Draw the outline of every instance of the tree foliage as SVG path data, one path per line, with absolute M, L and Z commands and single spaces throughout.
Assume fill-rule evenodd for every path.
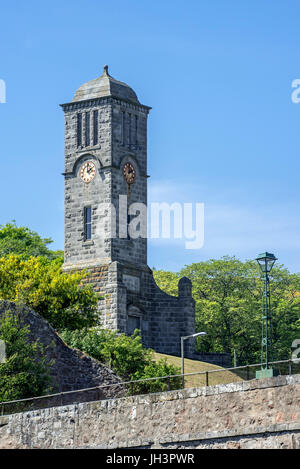
M 161 289 L 170 295 L 174 296 L 178 296 L 178 282 L 180 278 L 180 277 L 179 273 L 172 272 L 160 270 L 154 270 L 153 273 L 154 277 L 158 284 Z
M 0 364 L 0 402 L 4 401 L 20 399 L 43 395 L 51 391 L 51 379 L 49 373 L 49 366 L 46 362 L 43 346 L 37 342 L 30 343 L 28 339 L 29 330 L 28 326 L 21 327 L 17 317 L 8 312 L 1 317 L 0 328 L 0 339 L 5 342 L 7 358 L 5 362 Z
M 176 279 L 182 276 L 187 276 L 193 283 L 193 296 L 196 302 L 196 331 L 206 331 L 207 335 L 198 339 L 198 349 L 202 352 L 236 352 L 238 364 L 260 362 L 261 338 L 261 309 L 262 283 L 256 262 L 250 261 L 242 262 L 234 257 L 227 256 L 217 260 L 212 260 L 192 264 L 181 270 L 178 274 L 154 272 L 155 279 L 160 287 L 170 294 L 174 294 Z M 271 273 L 271 290 L 274 355 L 274 360 L 286 359 L 290 358 L 291 347 L 292 341 L 300 336 L 299 318 L 300 314 L 300 274 L 291 274 L 282 266 L 275 265 Z M 170 278 L 170 283 L 166 288 L 166 278 Z
M 96 323 L 96 307 L 99 297 L 89 287 L 80 285 L 85 274 L 81 272 L 77 272 L 72 274 L 62 272 L 61 270 L 63 259 L 59 258 L 54 260 L 50 260 L 45 257 L 31 257 L 25 260 L 20 256 L 12 254 L 5 257 L 0 258 L 0 300 L 9 300 L 24 304 L 30 307 L 50 323 L 55 329 L 59 330 L 65 328 L 76 329 L 93 325 Z
M 51 238 L 43 238 L 37 233 L 31 230 L 27 227 L 22 226 L 18 227 L 14 221 L 0 226 L 0 257 L 6 256 L 10 254 L 16 254 L 25 259 L 27 259 L 32 256 L 44 256 L 50 259 L 54 259 L 58 257 L 63 257 L 63 251 L 52 251 L 47 246 L 53 242 Z
M 76 348 L 85 352 L 111 368 L 122 378 L 126 381 L 143 379 L 155 377 L 180 374 L 180 370 L 175 366 L 166 362 L 163 358 L 157 362 L 153 361 L 153 350 L 143 348 L 141 338 L 136 330 L 134 336 L 128 336 L 111 331 L 96 328 L 73 331 L 66 330 L 61 332 L 62 339 L 71 347 Z M 169 384 L 167 380 L 155 380 L 134 385 L 133 392 L 153 392 L 168 389 L 168 385 L 172 388 L 178 388 L 180 385 L 180 378 L 172 378 Z

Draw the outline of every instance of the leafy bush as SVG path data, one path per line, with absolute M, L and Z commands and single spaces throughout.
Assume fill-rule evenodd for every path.
M 180 374 L 180 370 L 175 366 L 166 362 L 166 360 L 160 360 L 157 364 L 153 359 L 153 350 L 143 348 L 140 335 L 136 329 L 134 336 L 129 337 L 123 334 L 96 328 L 73 331 L 62 331 L 60 335 L 67 344 L 72 347 L 83 351 L 112 368 L 120 377 L 126 381 L 143 379 L 162 376 Z M 133 393 L 149 392 L 160 391 L 168 389 L 176 389 L 180 387 L 180 378 L 171 378 L 169 382 L 166 380 L 157 380 L 141 383 L 136 383 L 132 389 Z
M 21 303 L 30 307 L 48 321 L 55 329 L 59 330 L 64 328 L 77 329 L 94 325 L 96 321 L 96 308 L 99 297 L 90 287 L 79 285 L 85 274 L 81 272 L 71 273 L 62 273 L 61 268 L 63 259 L 50 260 L 45 257 L 31 257 L 25 261 L 21 256 L 13 255 L 0 258 L 0 300 L 9 300 Z
M 52 390 L 49 369 L 50 364 L 46 363 L 43 346 L 37 342 L 31 343 L 28 340 L 29 329 L 28 326 L 21 327 L 17 317 L 8 312 L 1 317 L 0 326 L 0 339 L 4 341 L 6 346 L 6 362 L 0 364 L 0 402 L 4 401 L 20 399 L 43 395 Z
M 149 378 L 164 377 L 166 376 L 177 375 L 181 373 L 180 369 L 174 365 L 167 363 L 167 359 L 165 358 L 156 362 L 152 360 L 151 362 L 146 365 L 143 370 L 139 370 L 131 376 L 131 380 L 143 380 Z M 165 391 L 175 389 L 180 389 L 182 384 L 180 375 L 172 378 L 151 380 L 143 382 L 136 383 L 133 388 L 133 393 L 141 393 Z
M 91 329 L 85 328 L 81 328 L 83 329 L 70 331 L 66 329 L 59 332 L 60 336 L 70 347 L 86 352 L 87 354 L 101 362 L 104 362 L 106 359 L 103 353 L 103 347 L 107 341 L 113 341 L 116 334 L 108 330 L 102 330 L 97 328 Z

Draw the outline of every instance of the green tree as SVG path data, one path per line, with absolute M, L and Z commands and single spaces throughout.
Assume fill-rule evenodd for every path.
M 255 261 L 242 262 L 234 257 L 226 256 L 218 260 L 213 259 L 208 261 L 191 264 L 182 269 L 179 274 L 165 273 L 162 277 L 158 270 L 154 273 L 157 284 L 168 293 L 173 295 L 175 288 L 175 279 L 186 275 L 193 283 L 193 296 L 196 302 L 196 327 L 197 331 L 205 330 L 208 334 L 198 339 L 198 350 L 202 352 L 232 353 L 235 349 L 237 356 L 238 364 L 260 362 L 261 338 L 261 307 L 262 283 L 257 265 Z M 299 323 L 300 311 L 300 274 L 291 274 L 282 265 L 278 265 L 273 268 L 271 274 L 274 359 L 286 359 L 290 357 L 291 345 L 292 341 L 300 335 Z M 172 281 L 166 289 L 166 280 L 168 276 Z
M 20 256 L 14 255 L 10 255 L 0 258 L 0 300 L 9 300 L 24 304 L 30 307 L 44 318 L 57 330 L 68 328 L 73 329 L 95 325 L 96 323 L 96 308 L 99 297 L 90 287 L 81 285 L 85 274 L 84 272 L 68 273 L 62 273 L 61 269 L 63 260 L 62 257 L 51 261 L 45 257 L 31 257 L 25 260 Z
M 52 391 L 49 369 L 50 364 L 47 364 L 43 346 L 37 342 L 30 343 L 28 338 L 29 330 L 28 326 L 21 327 L 17 317 L 8 312 L 1 317 L 0 326 L 0 339 L 5 342 L 7 358 L 5 362 L 0 364 L 0 401 L 14 400 L 39 396 Z
M 14 221 L 0 226 L 0 257 L 6 256 L 10 254 L 16 254 L 20 256 L 24 259 L 27 259 L 32 256 L 44 256 L 50 259 L 54 259 L 58 257 L 63 257 L 63 251 L 52 251 L 47 246 L 53 242 L 51 238 L 43 238 L 34 231 L 31 230 L 27 227 L 22 226 L 18 227 Z
M 178 282 L 180 278 L 179 274 L 177 273 L 166 271 L 160 270 L 156 270 L 152 272 L 155 280 L 161 289 L 170 295 L 174 296 L 178 296 Z

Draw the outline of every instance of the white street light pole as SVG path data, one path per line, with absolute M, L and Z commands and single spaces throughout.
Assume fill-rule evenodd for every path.
M 204 332 L 200 332 L 192 335 L 186 336 L 181 337 L 181 352 L 182 370 L 182 387 L 184 390 L 184 341 L 188 339 L 193 338 L 200 336 L 206 335 L 208 333 Z

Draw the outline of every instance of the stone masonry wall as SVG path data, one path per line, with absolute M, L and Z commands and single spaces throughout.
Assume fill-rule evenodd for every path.
M 62 105 L 65 115 L 65 246 L 65 259 L 64 270 L 76 268 L 94 266 L 116 261 L 130 262 L 143 266 L 147 264 L 147 240 L 142 237 L 132 240 L 127 240 L 127 233 L 119 234 L 120 201 L 119 196 L 128 197 L 128 204 L 139 203 L 147 204 L 147 116 L 150 108 L 137 104 L 125 102 L 110 97 Z M 99 139 L 95 145 L 91 137 L 88 147 L 84 142 L 78 146 L 77 137 L 77 120 L 79 113 L 82 117 L 82 134 L 85 135 L 86 114 L 93 115 L 96 110 L 99 115 L 97 134 Z M 136 118 L 137 126 L 135 143 L 129 142 L 127 132 L 124 141 L 121 136 L 122 132 L 122 114 L 132 120 Z M 82 164 L 87 161 L 93 161 L 97 171 L 94 178 L 89 184 L 85 184 L 80 177 L 80 169 Z M 136 170 L 136 181 L 132 186 L 129 194 L 127 185 L 123 176 L 123 167 L 126 162 L 131 162 Z M 85 206 L 91 206 L 92 210 L 91 228 L 92 239 L 84 240 L 84 210 Z M 126 202 L 123 217 L 127 226 L 127 205 Z M 103 206 L 104 204 L 111 204 L 114 209 Z M 114 222 L 113 212 L 117 216 Z
M 244 448 L 300 448 L 300 375 L 294 375 L 200 388 L 196 388 L 117 399 L 100 401 L 47 409 L 0 417 L 0 448 L 14 447 L 39 448 Z
M 113 262 L 107 266 L 91 267 L 87 269 L 88 275 L 83 279 L 83 283 L 90 286 L 103 297 L 98 302 L 99 318 L 101 326 L 105 328 L 129 334 L 128 325 L 128 315 L 135 314 L 140 318 L 140 327 L 142 340 L 144 347 L 152 348 L 157 352 L 180 356 L 180 349 L 181 337 L 195 333 L 194 301 L 191 292 L 191 283 L 189 279 L 183 277 L 178 283 L 178 297 L 171 296 L 160 290 L 156 284 L 151 270 L 147 267 L 141 268 L 117 262 Z M 186 342 L 185 349 L 186 357 L 192 357 L 194 344 L 191 340 Z
M 87 286 L 91 286 L 94 291 L 100 295 L 104 295 L 105 294 L 105 290 L 104 285 L 107 283 L 108 279 L 108 265 L 104 265 L 102 266 L 94 267 L 86 269 L 79 269 L 77 270 L 82 270 L 87 272 L 87 275 L 83 278 L 81 282 L 82 284 Z

